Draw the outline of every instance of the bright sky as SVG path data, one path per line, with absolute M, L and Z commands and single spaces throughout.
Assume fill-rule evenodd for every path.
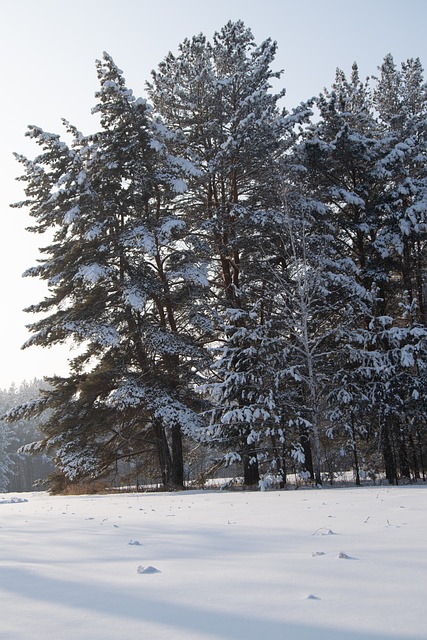
M 397 64 L 411 57 L 418 57 L 427 66 L 427 0 L 321 0 L 212 0 L 0 0 L 0 47 L 3 94 L 0 104 L 1 145 L 0 150 L 0 213 L 1 217 L 0 266 L 1 311 L 0 316 L 0 388 L 45 375 L 66 372 L 68 349 L 19 349 L 28 337 L 25 326 L 35 318 L 22 312 L 23 308 L 40 300 L 45 292 L 37 281 L 20 277 L 22 272 L 36 263 L 38 246 L 43 246 L 43 239 L 25 231 L 28 220 L 23 210 L 10 209 L 9 204 L 23 199 L 22 184 L 14 181 L 20 170 L 11 153 L 15 151 L 32 157 L 36 149 L 24 136 L 28 124 L 36 124 L 48 131 L 61 133 L 61 117 L 69 120 L 87 134 L 96 126 L 90 114 L 97 85 L 94 62 L 106 50 L 124 72 L 128 85 L 137 96 L 142 95 L 151 70 L 185 38 L 203 32 L 209 38 L 229 20 L 241 19 L 251 28 L 258 43 L 268 37 L 277 40 L 279 47 L 275 69 L 284 69 L 283 84 L 287 89 L 286 107 L 290 108 L 333 83 L 336 66 L 349 72 L 353 61 L 357 61 L 362 77 L 374 74 L 386 53 L 392 53 Z

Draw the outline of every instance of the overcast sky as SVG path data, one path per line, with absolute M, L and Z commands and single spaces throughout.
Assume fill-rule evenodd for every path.
M 267 37 L 277 40 L 279 47 L 274 70 L 284 69 L 283 84 L 287 90 L 286 105 L 289 109 L 332 84 L 337 66 L 348 72 L 353 62 L 358 62 L 362 77 L 375 74 L 385 54 L 392 53 L 397 64 L 411 57 L 418 57 L 427 66 L 427 0 L 302 0 L 104 0 L 0 0 L 1 99 L 0 104 L 1 143 L 0 148 L 0 278 L 1 300 L 0 327 L 0 388 L 44 375 L 66 373 L 67 349 L 19 349 L 28 337 L 25 326 L 33 317 L 22 312 L 23 308 L 40 300 L 45 293 L 37 280 L 21 278 L 22 271 L 36 263 L 38 246 L 43 246 L 43 238 L 24 231 L 28 221 L 23 210 L 9 208 L 9 204 L 23 199 L 22 184 L 14 181 L 20 170 L 12 155 L 15 151 L 31 157 L 36 149 L 24 136 L 27 124 L 36 124 L 53 133 L 61 133 L 61 117 L 69 120 L 86 134 L 96 126 L 90 114 L 97 85 L 94 62 L 106 50 L 124 72 L 128 85 L 137 96 L 144 95 L 144 86 L 151 72 L 171 49 L 174 53 L 184 38 L 203 32 L 209 38 L 229 20 L 241 19 L 251 28 L 258 44 Z

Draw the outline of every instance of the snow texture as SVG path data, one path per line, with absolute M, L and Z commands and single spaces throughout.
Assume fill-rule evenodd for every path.
M 98 264 L 94 263 L 89 265 L 82 265 L 76 274 L 75 279 L 81 279 L 91 284 L 96 284 L 100 280 L 108 277 L 110 273 L 110 269 Z
M 50 496 L 44 493 L 0 494 L 0 523 L 1 551 L 0 596 L 2 604 L 0 631 L 1 640 L 128 640 L 133 637 L 155 640 L 257 640 L 264 638 L 303 640 L 418 640 L 425 638 L 425 605 L 427 594 L 427 558 L 425 552 L 425 533 L 427 526 L 427 486 L 385 487 L 228 493 L 214 491 L 81 496 Z M 324 535 L 332 518 L 335 535 Z

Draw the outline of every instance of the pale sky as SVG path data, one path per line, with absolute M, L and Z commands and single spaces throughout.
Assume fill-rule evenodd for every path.
M 337 66 L 348 73 L 354 61 L 358 62 L 362 77 L 375 74 L 385 55 L 391 52 L 397 64 L 411 57 L 419 57 L 427 67 L 427 0 L 215 0 L 0 0 L 0 48 L 2 96 L 0 102 L 1 143 L 0 148 L 0 279 L 1 301 L 0 326 L 0 388 L 45 375 L 66 373 L 68 349 L 20 348 L 29 336 L 24 326 L 36 318 L 22 312 L 23 308 L 40 300 L 45 294 L 37 280 L 21 278 L 22 272 L 36 263 L 38 246 L 44 246 L 43 238 L 24 231 L 29 221 L 24 211 L 10 208 L 8 204 L 24 199 L 22 184 L 14 181 L 20 170 L 12 155 L 14 151 L 32 157 L 37 148 L 23 137 L 28 124 L 35 124 L 50 132 L 61 133 L 61 117 L 69 120 L 86 134 L 97 126 L 90 114 L 97 85 L 94 61 L 106 50 L 124 72 L 128 85 L 137 96 L 144 95 L 145 83 L 151 72 L 170 50 L 176 52 L 179 43 L 201 32 L 209 38 L 229 20 L 241 19 L 251 28 L 258 44 L 267 37 L 277 40 L 279 47 L 274 70 L 284 69 L 282 84 L 287 90 L 286 105 L 289 109 L 332 84 Z

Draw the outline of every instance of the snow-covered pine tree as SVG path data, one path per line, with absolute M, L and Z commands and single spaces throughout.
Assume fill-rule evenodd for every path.
M 335 399 L 335 410 L 331 416 L 331 423 L 341 422 L 352 437 L 351 442 L 354 450 L 357 433 L 366 436 L 366 463 L 370 465 L 369 459 L 376 450 L 381 453 L 383 460 L 376 470 L 384 468 L 387 480 L 392 484 L 397 484 L 400 478 L 415 480 L 426 477 L 423 459 L 426 443 L 425 423 L 426 417 L 425 389 L 427 368 L 426 347 L 427 331 L 416 319 L 416 305 L 407 305 L 402 314 L 406 321 L 405 325 L 389 316 L 373 315 L 367 329 L 358 331 L 356 343 L 348 342 L 348 356 L 352 366 L 345 366 L 337 372 L 342 378 L 342 385 Z
M 342 255 L 352 258 L 360 270 L 359 281 L 369 291 L 374 281 L 381 287 L 386 286 L 387 274 L 381 273 L 385 266 L 380 261 L 374 242 L 383 221 L 387 195 L 387 176 L 384 171 L 381 162 L 387 152 L 382 131 L 374 117 L 371 94 L 368 84 L 360 81 L 357 65 L 353 65 L 350 81 L 341 70 L 337 70 L 336 80 L 331 89 L 314 100 L 319 112 L 319 119 L 303 132 L 304 142 L 300 147 L 300 162 L 308 170 L 304 182 L 317 199 L 329 208 L 331 217 L 335 219 L 342 246 Z
M 422 301 L 422 287 L 417 289 L 417 276 L 415 267 L 410 276 L 404 265 L 419 264 L 419 260 L 408 260 L 408 238 L 423 232 L 425 206 L 423 202 L 422 154 L 411 156 L 415 143 L 396 134 L 396 105 L 402 102 L 396 90 L 396 75 L 392 69 L 392 62 L 388 57 L 384 68 L 383 87 L 376 95 L 384 95 L 387 84 L 395 88 L 384 104 L 384 117 L 382 121 L 377 118 L 368 84 L 361 83 L 354 65 L 350 82 L 340 70 L 331 91 L 315 100 L 320 112 L 320 121 L 305 131 L 302 164 L 308 168 L 308 186 L 329 209 L 336 219 L 337 237 L 341 243 L 341 258 L 352 257 L 358 269 L 358 282 L 370 293 L 371 303 L 357 330 L 348 334 L 348 359 L 337 368 L 343 386 L 332 387 L 330 398 L 337 402 L 330 415 L 336 420 L 340 415 L 354 447 L 354 432 L 347 424 L 353 424 L 357 413 L 360 422 L 374 422 L 389 479 L 393 482 L 397 479 L 398 467 L 390 442 L 400 442 L 393 434 L 404 433 L 406 419 L 400 408 L 404 403 L 393 404 L 400 394 L 385 397 L 384 392 L 392 387 L 386 381 L 397 348 L 396 337 L 399 333 L 399 348 L 414 343 L 413 327 L 403 316 L 402 309 L 413 304 L 409 294 L 418 290 L 417 299 Z M 371 393 L 372 387 L 367 381 L 373 370 L 382 375 L 383 386 L 374 385 L 382 394 Z M 364 416 L 343 406 L 345 398 L 368 412 Z M 387 410 L 388 419 L 378 418 L 378 411 Z M 406 367 L 404 376 L 398 379 L 407 381 L 410 367 Z M 420 358 L 424 343 L 422 339 L 417 350 Z M 371 365 L 366 364 L 370 352 L 372 358 Z M 405 216 L 411 220 L 411 226 L 405 222 Z M 401 392 L 407 398 L 408 387 Z M 420 328 L 415 330 L 421 340 Z M 399 439 L 404 444 L 406 437 Z
M 293 466 L 309 475 L 316 483 L 321 483 L 321 473 L 323 469 L 327 415 L 327 397 L 331 390 L 337 364 L 349 334 L 354 330 L 365 309 L 365 290 L 357 281 L 358 270 L 352 259 L 343 257 L 334 218 L 323 204 L 309 197 L 309 191 L 301 190 L 300 178 L 299 150 L 287 155 L 290 164 L 283 187 L 283 210 L 280 218 L 276 212 L 277 230 L 270 235 L 271 245 L 265 267 L 270 279 L 271 296 L 274 301 L 274 326 L 279 339 L 280 356 L 275 368 L 277 386 L 279 390 L 277 411 L 286 436 L 287 455 L 294 459 Z M 296 169 L 296 175 L 292 178 L 292 164 Z
M 285 473 L 284 450 L 285 436 L 280 419 L 280 385 L 277 370 L 281 363 L 280 354 L 281 341 L 271 318 L 260 323 L 260 317 L 264 312 L 255 303 L 250 310 L 234 310 L 230 308 L 224 313 L 223 340 L 217 347 L 217 357 L 212 368 L 212 376 L 207 387 L 212 406 L 209 412 L 210 424 L 204 436 L 211 447 L 226 451 L 227 463 L 246 462 L 247 467 L 244 481 L 248 485 L 251 472 L 262 466 L 264 474 L 274 473 L 281 482 L 285 482 Z
M 227 23 L 215 36 L 210 44 L 202 34 L 180 45 L 178 57 L 169 54 L 156 72 L 148 88 L 151 101 L 167 126 L 176 135 L 167 141 L 170 149 L 187 158 L 197 169 L 189 183 L 190 187 L 182 202 L 198 234 L 205 242 L 210 265 L 212 304 L 218 330 L 216 337 L 225 346 L 222 354 L 215 346 L 215 377 L 212 388 L 215 398 L 214 425 L 228 425 L 220 430 L 224 447 L 229 445 L 243 463 L 245 485 L 258 482 L 257 454 L 248 407 L 257 404 L 252 394 L 245 396 L 246 379 L 254 375 L 253 366 L 244 372 L 241 367 L 243 360 L 249 367 L 249 359 L 238 354 L 240 339 L 242 352 L 246 352 L 249 343 L 256 344 L 259 340 L 258 333 L 267 330 L 258 326 L 268 321 L 263 300 L 263 277 L 258 266 L 265 214 L 265 209 L 273 207 L 276 201 L 277 159 L 289 134 L 286 121 L 277 105 L 284 92 L 271 94 L 270 82 L 281 75 L 271 70 L 277 44 L 268 39 L 257 47 L 251 32 L 241 21 Z M 228 358 L 240 362 L 240 386 Z M 237 406 L 239 410 L 234 416 L 232 423 L 227 419 Z M 258 313 L 258 322 L 254 321 L 254 313 Z M 267 381 L 260 386 L 267 388 Z
M 416 300 L 419 318 L 424 325 L 427 320 L 425 293 L 426 261 L 425 250 L 427 234 L 427 87 L 423 77 L 423 70 L 419 59 L 410 59 L 403 63 L 399 72 L 391 55 L 387 55 L 381 66 L 374 93 L 374 103 L 379 113 L 380 121 L 388 136 L 388 153 L 383 161 L 384 171 L 390 175 L 389 194 L 390 205 L 382 228 L 375 242 L 384 256 L 390 256 L 400 281 L 399 292 L 401 303 L 406 296 L 411 300 Z
M 36 127 L 30 127 L 29 134 L 42 148 L 42 154 L 32 161 L 19 157 L 26 170 L 25 176 L 27 200 L 17 205 L 27 207 L 35 220 L 32 232 L 52 232 L 52 242 L 43 248 L 39 264 L 26 273 L 47 282 L 50 295 L 27 311 L 45 314 L 30 326 L 33 335 L 25 346 L 36 344 L 43 346 L 69 341 L 80 346 L 80 353 L 71 360 L 69 377 L 51 377 L 41 400 L 16 410 L 11 418 L 51 408 L 51 416 L 44 428 L 44 440 L 36 447 L 54 451 L 59 469 L 70 480 L 110 473 L 120 460 L 137 458 L 154 447 L 157 452 L 161 477 L 165 487 L 183 486 L 182 432 L 191 434 L 199 422 L 191 407 L 193 401 L 191 385 L 195 364 L 202 354 L 192 322 L 192 302 L 204 286 L 203 265 L 195 262 L 183 219 L 171 214 L 168 207 L 175 196 L 186 189 L 178 162 L 170 161 L 162 144 L 157 140 L 158 126 L 151 118 L 150 108 L 143 99 L 136 100 L 110 56 L 106 54 L 96 65 L 100 86 L 95 113 L 99 114 L 101 129 L 95 135 L 85 136 L 66 123 L 70 145 Z
M 420 474 L 414 434 L 420 442 L 425 442 L 425 420 L 421 417 L 425 412 L 424 394 L 419 395 L 418 388 L 425 378 L 426 286 L 427 179 L 426 165 L 427 151 L 427 86 L 423 78 L 423 70 L 419 59 L 406 60 L 398 71 L 391 55 L 387 55 L 384 60 L 374 90 L 374 104 L 379 114 L 379 124 L 383 131 L 385 154 L 381 163 L 387 179 L 387 196 L 382 223 L 375 238 L 374 246 L 383 264 L 387 265 L 389 287 L 385 291 L 379 290 L 379 309 L 369 326 L 377 329 L 371 338 L 383 359 L 385 379 L 381 387 L 380 406 L 380 437 L 387 477 L 390 482 L 397 482 L 400 477 L 416 477 Z
M 307 293 L 302 297 L 296 292 L 295 300 L 305 301 L 299 312 L 305 307 L 305 329 L 297 331 L 298 338 L 306 336 L 302 351 L 311 375 L 310 394 L 302 399 L 302 407 L 316 409 L 317 419 L 315 424 L 317 444 L 313 443 L 314 472 L 317 477 L 320 471 L 320 442 L 328 449 L 327 433 L 330 437 L 338 432 L 336 421 L 339 414 L 342 419 L 342 425 L 354 446 L 353 430 L 347 428 L 347 414 L 338 412 L 339 398 L 348 397 L 342 367 L 343 360 L 351 368 L 347 353 L 347 343 L 354 340 L 369 315 L 368 292 L 375 277 L 384 286 L 385 280 L 372 245 L 381 218 L 384 182 L 381 167 L 377 166 L 384 154 L 371 106 L 371 97 L 367 84 L 360 82 L 357 66 L 353 65 L 350 81 L 339 69 L 332 90 L 313 100 L 319 111 L 319 118 L 301 131 L 300 140 L 290 158 L 295 176 L 294 180 L 313 204 L 306 237 L 309 243 L 309 260 L 299 258 L 301 267 L 305 264 L 304 280 L 297 281 L 298 288 Z M 328 414 L 334 417 L 334 428 L 328 427 Z M 303 236 L 293 244 L 305 246 Z M 332 414 L 329 404 L 333 397 Z M 363 391 L 359 399 L 363 403 Z

